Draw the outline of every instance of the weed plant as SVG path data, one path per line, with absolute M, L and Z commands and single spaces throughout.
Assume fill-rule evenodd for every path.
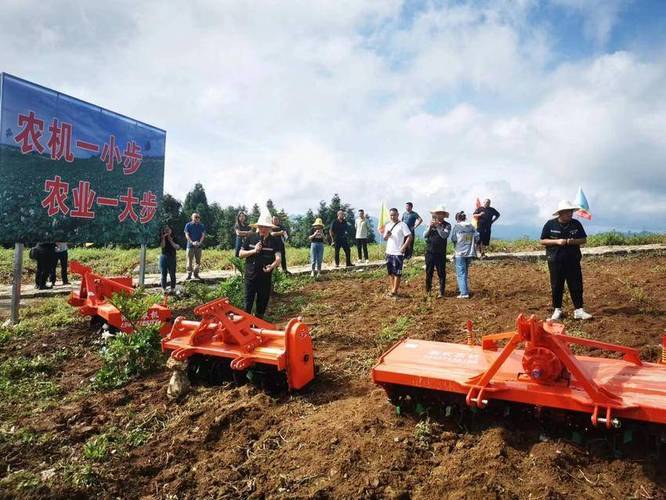
M 119 310 L 123 316 L 133 327 L 133 332 L 129 334 L 119 332 L 115 337 L 111 338 L 101 352 L 103 366 L 96 374 L 93 381 L 93 387 L 97 389 L 108 389 L 122 387 L 132 380 L 146 374 L 154 371 L 163 364 L 164 358 L 161 352 L 161 339 L 159 333 L 159 324 L 146 324 L 140 322 L 151 306 L 160 300 L 160 296 L 147 294 L 142 290 L 138 290 L 132 294 L 114 294 L 111 301 Z
M 154 371 L 163 365 L 164 357 L 161 352 L 160 345 L 159 325 L 142 325 L 131 334 L 119 333 L 108 341 L 101 354 L 103 362 L 103 366 L 96 374 L 93 381 L 93 387 L 97 389 L 109 389 L 122 387 L 132 380 Z
M 394 343 L 404 336 L 407 330 L 412 325 L 412 319 L 405 316 L 398 316 L 394 322 L 394 323 L 385 325 L 376 338 L 376 343 L 381 347 Z

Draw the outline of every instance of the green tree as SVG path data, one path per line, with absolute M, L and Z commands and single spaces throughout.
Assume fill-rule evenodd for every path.
M 256 223 L 258 220 L 260 216 L 260 210 L 259 205 L 255 203 L 253 206 L 251 213 L 249 215 L 249 222 L 252 223 Z

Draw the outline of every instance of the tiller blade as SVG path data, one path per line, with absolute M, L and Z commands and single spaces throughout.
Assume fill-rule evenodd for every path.
M 124 318 L 120 312 L 109 300 L 114 294 L 130 294 L 134 293 L 131 276 L 104 277 L 94 273 L 90 267 L 84 265 L 77 261 L 71 261 L 70 266 L 71 271 L 81 276 L 81 281 L 79 289 L 71 292 L 67 302 L 71 305 L 77 307 L 82 315 L 89 316 L 97 323 L 104 322 L 117 331 L 121 331 L 125 333 L 131 333 L 133 329 L 130 323 Z M 163 337 L 171 330 L 172 314 L 165 298 L 163 303 L 153 305 L 139 322 L 141 324 L 147 324 L 160 323 L 160 333 Z
M 566 335 L 563 325 L 520 316 L 516 319 L 516 331 L 485 336 L 481 346 L 456 344 L 410 339 L 401 340 L 382 356 L 372 371 L 372 381 L 386 389 L 390 396 L 410 393 L 451 394 L 463 398 L 467 406 L 481 410 L 495 400 L 531 405 L 539 409 L 548 408 L 589 414 L 593 426 L 619 427 L 622 419 L 666 425 L 666 364 L 642 362 L 636 349 Z M 623 358 L 617 359 L 573 355 L 569 347 L 573 344 L 620 353 Z M 503 347 L 498 347 L 499 340 L 509 340 Z
M 171 356 L 179 361 L 191 359 L 190 374 L 198 378 L 214 382 L 236 378 L 242 373 L 248 378 L 259 377 L 270 380 L 277 373 L 286 375 L 286 382 L 289 389 L 301 389 L 314 378 L 314 360 L 312 342 L 308 327 L 299 319 L 291 319 L 284 330 L 278 330 L 276 326 L 231 305 L 227 298 L 221 298 L 198 307 L 193 311 L 202 321 L 191 321 L 181 317 L 176 318 L 170 333 L 162 340 L 162 350 L 171 352 Z

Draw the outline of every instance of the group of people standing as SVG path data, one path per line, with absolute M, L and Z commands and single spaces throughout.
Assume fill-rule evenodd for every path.
M 49 289 L 55 286 L 56 282 L 57 267 L 60 263 L 61 271 L 61 279 L 63 285 L 68 285 L 68 244 L 65 242 L 40 242 L 30 249 L 29 255 L 31 259 L 36 260 L 35 285 L 37 289 L 42 290 Z
M 449 238 L 453 244 L 458 298 L 467 300 L 470 296 L 469 277 L 470 264 L 480 254 L 482 258 L 490 243 L 492 224 L 501 216 L 487 198 L 473 213 L 474 225 L 463 211 L 456 212 L 454 225 L 446 221 L 450 214 L 441 204 L 430 211 L 431 218 L 425 230 L 425 291 L 432 294 L 433 280 L 436 271 L 438 280 L 437 298 L 445 296 L 447 247 Z M 235 255 L 245 260 L 245 310 L 251 312 L 256 305 L 256 316 L 263 317 L 270 298 L 272 271 L 279 266 L 287 273 L 285 243 L 290 235 L 277 216 L 271 217 L 269 212 L 262 213 L 257 223 L 249 224 L 247 214 L 239 212 L 235 226 L 236 238 Z M 555 218 L 548 221 L 542 231 L 540 243 L 546 247 L 551 286 L 553 310 L 552 319 L 556 320 L 562 317 L 562 301 L 565 282 L 569 289 L 575 309 L 574 318 L 587 320 L 592 316 L 584 311 L 580 246 L 586 243 L 586 235 L 581 223 L 572 217 L 577 207 L 567 201 L 562 201 L 554 214 Z M 424 222 L 421 216 L 414 210 L 413 203 L 407 201 L 402 218 L 395 207 L 389 210 L 390 221 L 379 229 L 386 246 L 385 251 L 386 267 L 389 279 L 388 296 L 398 297 L 404 263 L 412 257 L 417 228 Z M 340 266 L 340 250 L 344 252 L 346 266 L 352 266 L 349 239 L 350 226 L 347 222 L 345 212 L 340 210 L 326 232 L 322 218 L 315 219 L 309 235 L 311 276 L 317 278 L 321 272 L 326 241 L 334 247 L 335 268 Z M 187 243 L 187 279 L 198 278 L 201 258 L 201 246 L 205 237 L 205 228 L 196 212 L 185 228 Z M 162 271 L 162 287 L 166 291 L 166 274 L 170 274 L 171 290 L 175 288 L 176 251 L 179 247 L 173 239 L 171 229 L 166 227 L 162 234 L 160 267 Z M 368 248 L 369 224 L 365 211 L 360 209 L 354 224 L 355 238 L 359 263 L 368 263 Z
M 468 276 L 469 265 L 476 256 L 480 241 L 480 236 L 475 227 L 468 222 L 464 210 L 455 214 L 455 223 L 453 227 L 445 219 L 449 217 L 449 212 L 441 205 L 430 211 L 431 219 L 424 233 L 426 243 L 425 260 L 425 287 L 427 295 L 432 292 L 433 277 L 436 270 L 439 284 L 437 298 L 443 298 L 445 293 L 446 273 L 446 255 L 449 236 L 454 246 L 456 274 L 459 292 L 458 298 L 466 299 L 470 296 Z M 393 298 L 398 296 L 404 262 L 412 257 L 416 229 L 423 221 L 419 214 L 413 211 L 413 204 L 408 202 L 401 221 L 397 208 L 391 208 L 389 212 L 390 220 L 380 231 L 386 244 L 386 266 L 389 279 L 388 295 Z

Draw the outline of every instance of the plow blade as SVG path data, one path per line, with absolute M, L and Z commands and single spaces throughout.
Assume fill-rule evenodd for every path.
M 79 309 L 80 314 L 105 323 L 116 330 L 131 334 L 133 330 L 132 325 L 123 317 L 121 313 L 109 300 L 115 294 L 133 294 L 135 290 L 132 284 L 132 276 L 105 277 L 94 273 L 90 267 L 84 265 L 77 261 L 71 261 L 70 266 L 71 271 L 81 276 L 81 283 L 79 289 L 71 292 L 68 300 L 69 304 Z M 160 323 L 160 335 L 166 335 L 171 329 L 172 313 L 166 302 L 166 297 L 164 303 L 151 306 L 144 317 L 138 323 L 145 324 Z
M 621 418 L 666 425 L 666 365 L 642 362 L 634 349 L 583 339 L 565 336 L 562 325 L 541 322 L 533 317 L 529 319 L 519 316 L 516 331 L 484 337 L 482 346 L 406 339 L 398 343 L 382 356 L 372 371 L 372 380 L 390 393 L 404 392 L 414 388 L 437 392 L 461 395 L 468 406 L 482 408 L 497 400 L 589 414 L 594 425 L 619 426 Z M 611 359 L 587 356 L 574 356 L 569 349 L 568 344 L 577 344 L 623 353 L 623 359 Z M 510 340 L 502 349 L 498 347 L 497 342 L 503 339 Z M 519 344 L 525 344 L 525 349 L 515 349 Z
M 314 360 L 312 342 L 307 325 L 295 318 L 289 321 L 284 330 L 279 330 L 275 325 L 255 317 L 231 305 L 226 297 L 198 307 L 193 311 L 202 321 L 192 321 L 177 317 L 170 332 L 162 341 L 162 350 L 171 352 L 172 357 L 180 361 L 188 359 L 193 363 L 190 367 L 190 375 L 214 382 L 226 379 L 232 376 L 237 379 L 240 372 L 251 378 L 257 374 L 269 379 L 277 375 L 285 375 L 288 388 L 297 390 L 302 388 L 314 379 Z

